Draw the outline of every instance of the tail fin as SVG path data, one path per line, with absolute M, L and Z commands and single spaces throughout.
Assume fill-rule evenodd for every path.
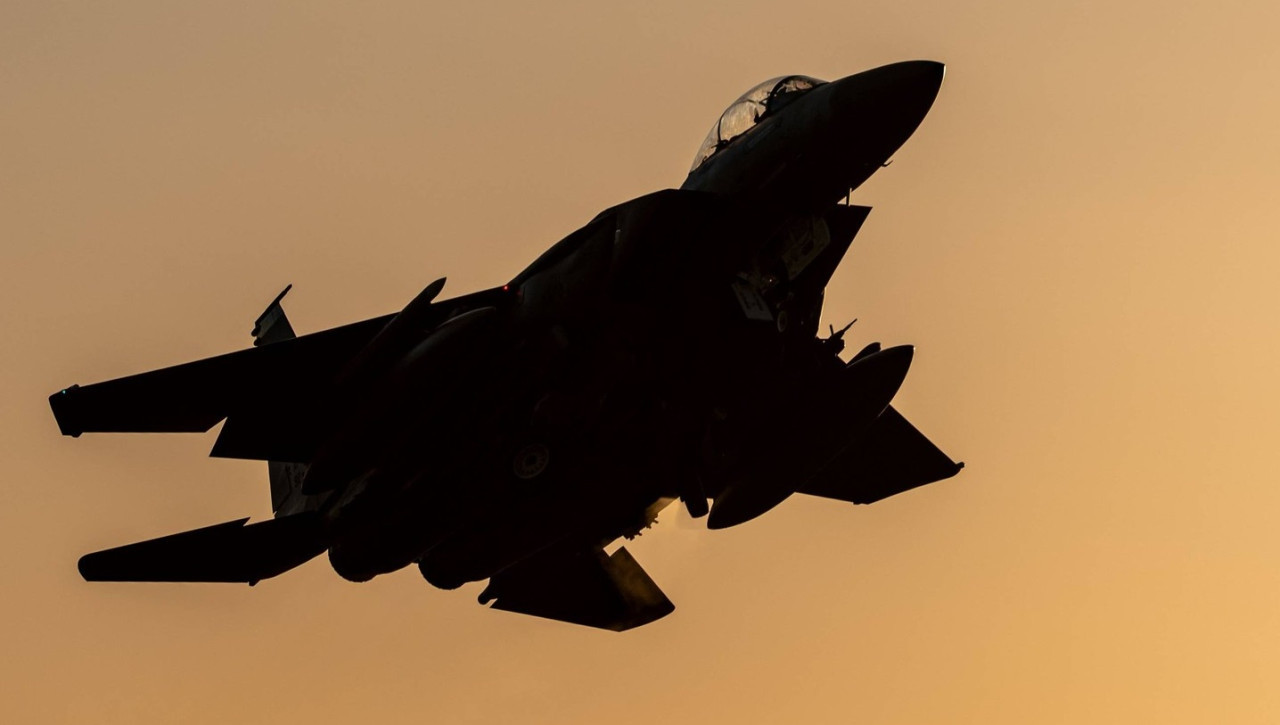
M 296 334 L 286 316 L 280 303 L 284 297 L 292 288 L 290 283 L 267 307 L 257 319 L 251 334 L 254 338 L 254 345 L 257 346 L 294 338 Z
M 279 517 L 301 512 L 310 508 L 308 499 L 299 491 L 308 468 L 307 464 L 292 462 L 268 461 L 268 472 L 273 513 Z M 280 302 L 291 289 L 291 283 L 272 301 L 257 319 L 251 334 L 254 338 L 254 345 L 259 346 L 296 338 L 295 333 Z

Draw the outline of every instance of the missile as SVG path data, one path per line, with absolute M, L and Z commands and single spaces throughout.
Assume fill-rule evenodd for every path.
M 766 459 L 750 461 L 753 465 L 743 467 L 752 474 L 725 486 L 713 502 L 706 526 L 711 529 L 727 528 L 750 520 L 768 511 L 786 499 L 823 465 L 839 454 L 871 425 L 888 406 L 903 383 L 913 357 L 913 346 L 903 345 L 867 355 L 851 363 L 839 374 L 833 387 L 821 400 L 798 402 L 787 411 L 789 419 L 816 421 L 813 427 L 792 426 L 782 434 L 783 438 L 765 452 Z M 798 476 L 790 473 L 798 470 L 808 472 Z

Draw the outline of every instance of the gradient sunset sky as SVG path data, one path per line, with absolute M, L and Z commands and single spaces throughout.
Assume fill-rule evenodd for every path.
M 1280 4 L 1272 2 L 810 2 L 476 3 L 64 2 L 0 0 L 0 687 L 0 719 L 14 723 L 958 723 L 1280 723 L 1280 332 Z M 850 342 L 915 343 L 916 363 L 894 405 L 966 468 L 957 478 L 864 507 L 795 496 L 761 520 L 713 533 L 672 508 L 629 549 L 678 606 L 665 620 L 621 635 L 480 608 L 477 585 L 438 592 L 411 568 L 358 586 L 337 578 L 324 557 L 260 586 L 85 584 L 74 564 L 87 551 L 270 511 L 265 464 L 205 458 L 215 436 L 60 436 L 45 399 L 53 391 L 246 347 L 254 317 L 289 282 L 286 309 L 301 333 L 398 310 L 432 279 L 448 274 L 447 297 L 499 284 L 604 207 L 681 182 L 708 127 L 736 95 L 764 78 L 792 72 L 832 78 L 915 57 L 945 61 L 948 74 L 932 113 L 894 159 L 852 197 L 875 208 L 827 293 L 826 322 L 860 318 Z

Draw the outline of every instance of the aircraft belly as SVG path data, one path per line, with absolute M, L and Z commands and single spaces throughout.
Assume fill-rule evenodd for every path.
M 657 502 L 669 501 L 654 491 L 654 482 L 629 475 L 625 466 L 617 466 L 611 474 L 608 468 L 592 468 L 594 472 L 566 489 L 504 497 L 425 553 L 420 563 L 423 576 L 436 587 L 452 588 L 467 582 L 485 579 L 546 548 L 568 542 L 583 545 L 595 545 L 625 535 L 632 536 L 656 520 Z

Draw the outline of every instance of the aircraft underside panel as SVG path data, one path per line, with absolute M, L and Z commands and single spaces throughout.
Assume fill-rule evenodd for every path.
M 830 463 L 798 490 L 802 493 L 860 504 L 872 503 L 902 492 L 956 475 L 964 465 L 953 461 L 893 408 L 889 407 L 882 413 L 865 436 Z
M 79 570 L 85 581 L 222 582 L 252 583 L 275 576 L 310 560 L 327 549 L 319 517 L 311 512 L 245 525 L 247 518 L 84 555 L 79 562 Z
M 623 631 L 652 622 L 672 612 L 675 607 L 624 547 L 609 556 L 600 548 L 578 552 L 555 551 L 538 555 L 494 575 L 478 600 L 483 604 L 492 602 L 492 608 L 610 630 Z

